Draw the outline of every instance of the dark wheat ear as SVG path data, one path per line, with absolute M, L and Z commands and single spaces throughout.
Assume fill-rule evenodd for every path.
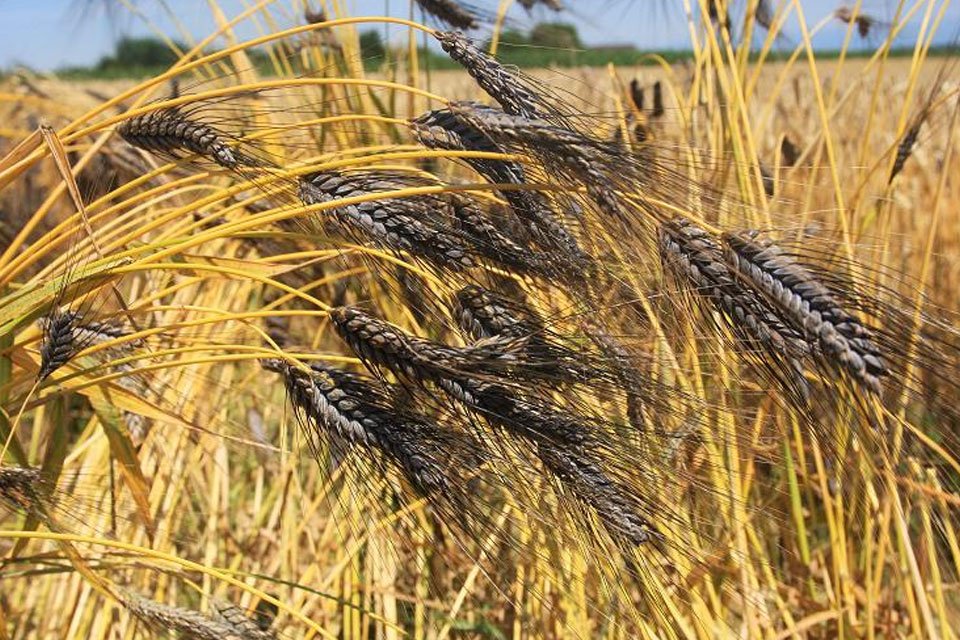
M 399 377 L 424 385 L 429 382 L 495 427 L 535 445 L 538 457 L 549 472 L 584 505 L 594 509 L 612 536 L 636 546 L 660 537 L 642 514 L 642 504 L 626 488 L 609 477 L 597 460 L 596 451 L 602 448 L 597 431 L 582 417 L 566 411 L 543 399 L 523 397 L 513 388 L 474 374 L 467 367 L 470 363 L 457 362 L 452 350 L 409 335 L 355 310 L 336 310 L 330 314 L 336 330 L 359 356 L 373 368 L 384 367 Z
M 317 432 L 308 435 L 312 442 L 323 436 L 338 438 L 359 451 L 366 449 L 379 451 L 399 469 L 403 476 L 419 495 L 429 498 L 442 508 L 465 509 L 468 500 L 462 491 L 468 481 L 457 476 L 470 473 L 481 465 L 480 444 L 467 434 L 442 428 L 424 416 L 411 414 L 398 410 L 393 390 L 385 384 L 367 377 L 314 363 L 307 372 L 281 360 L 266 360 L 261 363 L 266 369 L 278 372 L 283 376 L 290 400 Z
M 774 9 L 771 5 L 770 0 L 758 0 L 755 11 L 754 18 L 758 24 L 768 31 L 772 28 L 775 15 Z
M 546 324 L 537 312 L 522 302 L 477 285 L 468 285 L 457 292 L 452 301 L 451 312 L 463 332 L 477 340 L 496 338 L 513 338 L 522 339 L 523 349 L 522 354 L 526 361 L 524 367 L 542 372 L 544 380 L 554 376 L 557 383 L 597 380 L 604 378 L 605 372 L 595 368 L 581 348 L 572 348 L 563 342 L 559 336 L 547 330 Z
M 128 335 L 128 332 L 121 327 L 110 323 L 93 321 L 84 322 L 79 313 L 71 310 L 59 309 L 40 320 L 43 334 L 40 348 L 41 362 L 38 378 L 42 381 L 55 371 L 67 364 L 78 353 L 89 346 L 104 343 Z M 125 345 L 119 349 L 127 352 L 133 347 L 143 343 L 136 341 Z M 127 368 L 131 368 L 128 363 Z
M 518 0 L 519 4 L 525 8 L 528 12 L 532 11 L 538 4 L 542 4 L 553 11 L 560 12 L 564 10 L 564 6 L 560 0 Z
M 435 36 L 443 49 L 452 59 L 464 67 L 482 89 L 499 103 L 505 112 L 512 115 L 530 118 L 540 118 L 548 116 L 543 109 L 544 101 L 525 85 L 518 76 L 508 70 L 497 60 L 481 50 L 464 35 L 457 32 L 435 32 Z
M 341 307 L 330 311 L 330 318 L 337 333 L 365 363 L 368 367 L 375 371 L 386 368 L 400 378 L 418 384 L 449 374 L 468 374 L 479 375 L 507 372 L 517 361 L 517 354 L 524 342 L 518 339 L 490 340 L 465 348 L 452 347 L 414 336 L 390 324 L 354 308 Z
M 531 310 L 522 307 L 515 301 L 511 300 L 500 294 L 478 285 L 467 285 L 458 291 L 453 298 L 452 310 L 457 323 L 464 333 L 477 340 L 498 336 L 526 336 L 544 333 L 543 321 Z
M 647 429 L 645 420 L 646 406 L 642 391 L 644 387 L 643 373 L 635 359 L 618 340 L 598 327 L 589 327 L 588 335 L 601 352 L 609 361 L 609 367 L 614 373 L 624 393 L 626 402 L 626 417 L 631 426 L 641 432 Z
M 665 112 L 662 89 L 662 82 L 658 80 L 653 84 L 653 105 L 650 116 L 654 119 L 661 118 Z
M 232 137 L 210 125 L 193 120 L 175 107 L 167 107 L 154 110 L 131 118 L 121 123 L 117 128 L 117 133 L 130 144 L 136 147 L 175 159 L 181 157 L 186 153 L 193 153 L 212 161 L 225 168 L 236 169 L 245 166 L 249 167 L 262 166 L 264 162 L 233 148 L 230 143 Z
M 332 215 L 341 225 L 366 241 L 371 240 L 390 250 L 404 252 L 442 268 L 458 271 L 475 267 L 478 263 L 467 244 L 456 230 L 444 225 L 444 220 L 436 215 L 436 208 L 443 203 L 435 197 L 421 196 L 398 198 L 387 195 L 389 191 L 401 189 L 411 185 L 392 176 L 372 174 L 351 175 L 338 172 L 324 172 L 305 177 L 300 183 L 299 196 L 304 204 L 310 205 L 377 193 L 386 195 L 381 199 L 339 206 L 331 210 Z
M 873 333 L 864 323 L 843 308 L 840 301 L 814 274 L 772 241 L 759 239 L 754 231 L 724 234 L 725 260 L 741 280 L 757 290 L 778 309 L 780 316 L 809 341 L 817 342 L 820 350 L 835 367 L 848 373 L 865 388 L 876 393 L 882 392 L 882 379 L 889 374 L 880 349 L 873 340 Z
M 783 318 L 758 294 L 749 287 L 743 285 L 724 260 L 724 252 L 718 240 L 705 230 L 685 218 L 677 218 L 661 225 L 659 246 L 664 268 L 699 296 L 708 300 L 721 314 L 747 354 L 754 355 L 759 347 L 761 352 L 755 354 L 761 364 L 769 365 L 775 376 L 780 379 L 782 368 L 778 363 L 787 365 L 787 378 L 783 380 L 788 390 L 798 389 L 800 402 L 807 396 L 807 385 L 803 375 L 803 362 L 815 349 L 802 332 L 796 330 Z
M 867 38 L 875 27 L 881 24 L 879 20 L 863 13 L 856 12 L 848 6 L 843 6 L 834 11 L 834 17 L 842 22 L 847 24 L 854 23 L 861 38 Z
M 509 205 L 513 214 L 522 222 L 535 242 L 552 251 L 551 259 L 560 261 L 560 267 L 569 273 L 582 272 L 590 262 L 590 258 L 581 248 L 575 238 L 556 214 L 542 194 L 529 190 L 504 189 L 499 193 Z M 410 122 L 412 132 L 419 142 L 428 148 L 451 151 L 474 151 L 504 153 L 504 149 L 493 141 L 482 129 L 447 108 L 426 113 Z M 479 174 L 491 183 L 509 185 L 526 185 L 527 181 L 523 166 L 516 162 L 473 158 L 464 161 Z
M 221 615 L 212 617 L 191 609 L 173 606 L 151 600 L 127 589 L 117 588 L 121 602 L 128 612 L 140 621 L 153 628 L 175 633 L 197 640 L 275 640 L 275 634 L 260 629 L 255 625 L 238 626 L 231 620 Z
M 43 337 L 40 348 L 41 364 L 38 373 L 38 380 L 43 381 L 55 371 L 66 365 L 77 352 L 75 329 L 79 320 L 77 314 L 71 311 L 56 310 L 41 320 Z
M 3 466 L 0 470 L 0 500 L 10 508 L 25 513 L 34 514 L 42 508 L 41 498 L 42 494 L 43 476 L 40 469 L 31 467 Z
M 557 170 L 575 184 L 585 186 L 588 193 L 604 213 L 622 220 L 628 218 L 624 203 L 611 186 L 613 173 L 620 171 L 620 179 L 626 179 L 638 169 L 618 144 L 593 139 L 569 128 L 538 118 L 513 115 L 501 110 L 472 102 L 454 102 L 448 107 L 453 114 L 484 134 L 495 144 L 508 151 L 531 154 L 545 163 L 549 170 Z M 636 183 L 644 183 L 643 175 L 636 174 Z
M 888 178 L 888 185 L 892 183 L 896 177 L 900 174 L 914 150 L 924 121 L 922 117 L 916 120 L 909 128 L 898 145 L 894 162 Z
M 466 8 L 454 0 L 416 0 L 416 3 L 428 14 L 440 21 L 454 28 L 464 30 L 476 29 L 479 25 L 477 17 Z
M 484 258 L 499 264 L 519 274 L 538 276 L 549 278 L 562 269 L 562 263 L 528 245 L 523 241 L 528 238 L 522 237 L 515 241 L 508 233 L 507 222 L 504 218 L 502 209 L 494 206 L 482 207 L 477 200 L 463 194 L 451 193 L 442 197 L 445 204 L 449 206 L 456 227 L 477 254 Z

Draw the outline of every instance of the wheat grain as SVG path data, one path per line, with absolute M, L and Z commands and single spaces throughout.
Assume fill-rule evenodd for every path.
M 445 227 L 435 214 L 435 207 L 441 201 L 432 197 L 385 198 L 331 209 L 331 214 L 343 225 L 358 231 L 367 239 L 372 239 L 382 246 L 397 251 L 403 251 L 443 268 L 462 270 L 477 266 L 477 262 L 464 241 L 454 230 Z M 369 175 L 351 175 L 334 172 L 310 175 L 301 181 L 299 195 L 304 204 L 309 205 L 374 193 L 385 193 L 407 187 L 409 183 L 396 177 Z
M 748 282 L 765 296 L 791 324 L 795 331 L 802 332 L 806 339 L 818 342 L 820 350 L 867 388 L 878 393 L 882 390 L 881 380 L 888 372 L 880 350 L 873 341 L 871 330 L 853 315 L 844 310 L 838 298 L 807 269 L 772 241 L 759 239 L 753 232 L 724 233 L 724 256 L 731 269 L 744 281 Z
M 263 640 L 274 637 L 258 629 L 253 633 L 249 633 L 247 628 L 239 628 L 222 616 L 216 619 L 194 610 L 182 607 L 177 607 L 154 601 L 126 589 L 118 588 L 122 604 L 130 614 L 149 626 L 178 633 L 196 640 Z
M 463 34 L 455 32 L 436 32 L 435 36 L 443 49 L 451 58 L 463 66 L 483 90 L 496 100 L 507 114 L 535 119 L 548 116 L 543 110 L 543 101 L 521 81 L 519 77 L 505 68 L 501 63 L 478 48 Z
M 238 632 L 244 640 L 277 640 L 277 634 L 269 629 L 269 625 L 264 626 L 247 615 L 243 609 L 231 603 L 217 599 L 213 599 L 210 604 L 214 618 L 223 622 Z
M 130 144 L 139 148 L 174 158 L 182 156 L 184 152 L 194 153 L 206 158 L 225 168 L 234 169 L 243 166 L 261 166 L 263 162 L 230 146 L 230 136 L 210 125 L 196 121 L 185 115 L 176 107 L 157 109 L 126 120 L 117 127 L 117 133 Z

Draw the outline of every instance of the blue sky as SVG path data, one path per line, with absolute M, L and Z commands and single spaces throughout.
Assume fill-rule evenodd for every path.
M 90 64 L 109 52 L 117 38 L 125 34 L 140 35 L 151 32 L 144 21 L 133 16 L 115 0 L 0 0 L 0 69 L 22 63 L 39 70 L 50 70 L 65 66 Z M 632 43 L 644 48 L 683 48 L 688 41 L 687 31 L 678 0 L 566 0 L 586 43 Z M 214 28 L 206 0 L 167 0 L 166 4 L 194 36 L 203 36 Z M 358 15 L 381 15 L 386 9 L 395 15 L 408 15 L 409 0 L 342 0 Z M 145 15 L 163 30 L 172 34 L 177 33 L 173 22 L 164 14 L 159 1 L 139 0 L 135 3 Z M 802 0 L 809 22 L 816 22 L 841 4 L 843 0 Z M 889 16 L 893 0 L 865 0 L 864 7 L 877 17 Z M 843 33 L 843 25 L 835 24 L 824 32 L 820 42 L 823 46 L 834 46 Z M 950 10 L 950 26 L 944 29 L 944 39 L 954 33 L 960 20 L 960 3 L 954 2 Z M 518 25 L 529 25 L 552 14 L 540 11 L 531 19 L 518 7 L 513 15 Z M 227 16 L 236 14 L 244 4 L 241 0 L 219 0 Z M 495 0 L 473 0 L 472 5 L 496 6 Z M 248 38 L 256 33 L 251 26 L 240 34 Z M 290 0 L 278 0 L 277 5 L 286 8 L 293 4 Z M 115 4 L 115 10 L 109 14 L 103 7 Z M 293 18 L 281 19 L 281 23 L 290 24 Z

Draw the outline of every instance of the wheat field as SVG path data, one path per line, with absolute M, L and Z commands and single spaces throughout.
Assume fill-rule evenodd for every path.
M 893 1 L 891 21 L 874 20 L 860 2 L 826 16 L 807 16 L 800 2 L 659 2 L 689 19 L 691 57 L 683 63 L 516 71 L 483 47 L 512 1 L 475 9 L 461 2 L 421 2 L 413 20 L 352 14 L 342 2 L 261 1 L 234 16 L 210 2 L 218 32 L 180 52 L 172 68 L 143 80 L 83 81 L 16 73 L 0 79 L 0 438 L 0 638 L 799 638 L 956 638 L 960 627 L 960 399 L 959 262 L 960 240 L 957 71 L 953 57 L 931 53 L 947 25 L 949 0 Z M 382 64 L 363 63 L 358 35 L 388 23 L 396 34 Z M 814 50 L 810 33 L 839 22 L 849 30 L 840 53 Z M 464 70 L 432 70 L 421 45 L 427 41 Z M 892 54 L 890 44 L 906 24 L 921 25 L 912 48 Z M 642 18 L 652 7 L 635 1 L 616 8 Z M 848 56 L 866 29 L 867 56 Z M 470 40 L 450 25 L 476 19 Z

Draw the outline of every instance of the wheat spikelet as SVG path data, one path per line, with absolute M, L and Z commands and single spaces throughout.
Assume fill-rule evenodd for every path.
M 795 331 L 800 332 L 809 340 L 818 342 L 821 351 L 868 389 L 877 393 L 881 391 L 881 379 L 889 373 L 880 350 L 873 341 L 870 329 L 855 317 L 843 309 L 838 299 L 813 273 L 784 252 L 782 248 L 770 241 L 757 239 L 755 232 L 724 233 L 724 256 L 731 269 L 744 281 L 748 282 L 765 296 L 791 324 Z
M 12 466 L 2 466 L 0 470 L 0 500 L 12 509 L 34 515 L 43 510 L 42 493 L 43 477 L 40 468 Z
M 511 115 L 532 118 L 539 118 L 547 116 L 543 110 L 543 101 L 516 75 L 508 70 L 498 61 L 478 48 L 463 33 L 451 32 L 436 32 L 435 36 L 443 49 L 451 58 L 465 68 L 481 88 L 498 102 L 506 113 Z
M 416 0 L 417 4 L 427 13 L 433 16 L 442 22 L 454 28 L 464 30 L 474 29 L 479 26 L 477 19 L 469 10 L 454 0 Z
M 582 269 L 590 260 L 580 247 L 576 240 L 562 223 L 542 195 L 533 191 L 504 189 L 501 193 L 518 219 L 524 222 L 534 239 L 546 247 L 557 250 L 570 264 L 570 270 Z M 419 142 L 428 148 L 456 151 L 504 152 L 484 132 L 448 109 L 441 109 L 425 113 L 410 123 L 412 131 Z M 523 166 L 514 162 L 479 159 L 467 159 L 464 161 L 482 176 L 492 183 L 522 185 L 527 183 Z
M 41 362 L 38 377 L 41 381 L 68 363 L 75 355 L 88 346 L 104 343 L 127 335 L 126 331 L 115 325 L 93 321 L 84 321 L 79 312 L 67 309 L 57 309 L 39 321 L 43 338 L 40 346 Z M 135 345 L 127 344 L 123 348 L 128 350 Z
M 41 363 L 38 373 L 38 379 L 42 381 L 55 371 L 67 364 L 72 357 L 79 351 L 76 342 L 75 328 L 79 318 L 74 312 L 57 310 L 41 320 L 43 336 L 40 349 Z
M 909 128 L 897 147 L 895 159 L 888 178 L 888 184 L 892 183 L 897 176 L 903 169 L 907 161 L 914 151 L 924 120 L 921 116 Z
M 255 633 L 249 633 L 249 627 L 242 628 L 236 626 L 223 616 L 216 619 L 194 610 L 165 604 L 148 599 L 127 589 L 118 588 L 121 602 L 130 614 L 151 627 L 179 633 L 186 637 L 198 640 L 262 640 L 275 637 L 257 628 Z
M 319 429 L 330 433 L 350 444 L 375 448 L 387 455 L 403 472 L 404 476 L 420 495 L 448 500 L 463 508 L 463 499 L 459 497 L 459 488 L 451 474 L 468 472 L 479 466 L 478 445 L 468 436 L 447 431 L 423 418 L 401 414 L 383 387 L 369 378 L 316 364 L 312 365 L 308 373 L 282 360 L 266 360 L 262 366 L 283 375 L 291 402 Z
M 338 207 L 332 210 L 332 214 L 343 225 L 359 231 L 367 238 L 395 251 L 404 251 L 444 268 L 455 270 L 470 269 L 478 264 L 461 237 L 452 230 L 444 228 L 436 218 L 432 205 L 438 202 L 436 198 L 420 197 L 416 198 L 389 198 Z M 335 172 L 313 174 L 301 181 L 299 195 L 304 204 L 311 205 L 356 196 L 399 189 L 410 185 L 400 179 L 372 175 L 351 176 Z
M 660 225 L 660 252 L 665 268 L 702 298 L 708 299 L 721 314 L 741 346 L 745 347 L 745 354 L 769 374 L 798 406 L 805 406 L 809 395 L 808 385 L 804 375 L 804 361 L 814 350 L 812 345 L 773 311 L 766 302 L 751 289 L 742 285 L 723 260 L 723 250 L 715 238 L 686 219 L 679 218 Z
M 522 397 L 513 388 L 471 374 L 468 368 L 452 366 L 449 358 L 442 362 L 437 356 L 438 351 L 449 349 L 409 335 L 369 316 L 352 310 L 336 310 L 331 315 L 338 333 L 371 368 L 385 367 L 398 376 L 420 385 L 430 382 L 494 426 L 535 444 L 545 467 L 584 504 L 593 507 L 613 535 L 639 545 L 656 537 L 655 530 L 641 514 L 641 506 L 628 489 L 608 477 L 594 457 L 596 451 L 604 448 L 595 431 L 588 426 L 582 417 L 553 406 L 550 402 L 533 397 Z
M 616 192 L 611 188 L 613 172 L 619 171 L 627 176 L 634 174 L 636 167 L 618 144 L 592 139 L 574 130 L 537 118 L 512 115 L 498 109 L 472 102 L 453 102 L 449 107 L 451 112 L 488 136 L 491 141 L 507 150 L 532 153 L 551 167 L 556 167 L 575 184 L 586 186 L 587 191 L 604 213 L 623 219 L 626 213 Z
M 214 618 L 223 622 L 239 632 L 244 640 L 277 640 L 277 634 L 269 629 L 269 625 L 262 625 L 257 621 L 248 616 L 243 609 L 231 603 L 217 599 L 213 599 L 210 604 L 212 613 Z
M 232 148 L 229 143 L 229 136 L 210 125 L 195 121 L 181 112 L 177 107 L 158 109 L 136 116 L 121 123 L 117 128 L 118 134 L 131 145 L 149 151 L 175 158 L 182 156 L 184 152 L 194 153 L 206 158 L 225 168 L 234 169 L 243 166 L 260 166 L 262 162 L 246 154 Z

